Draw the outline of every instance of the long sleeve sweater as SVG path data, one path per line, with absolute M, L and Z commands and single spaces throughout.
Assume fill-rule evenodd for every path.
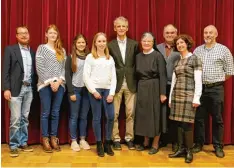
M 109 95 L 115 96 L 116 83 L 117 83 L 116 79 L 116 75 L 115 64 L 113 59 L 111 56 L 108 60 L 105 56 L 95 59 L 92 54 L 89 54 L 86 59 L 85 61 L 83 79 L 84 77 L 84 82 L 86 86 L 90 93 L 93 93 L 98 91 L 95 89 L 110 89 Z
M 56 52 L 47 45 L 45 44 L 43 44 L 39 46 L 36 53 L 36 68 L 38 76 L 38 91 L 42 88 L 49 85 L 50 82 L 55 80 L 62 79 L 64 82 L 65 84 L 65 64 L 66 54 L 64 49 L 64 51 L 65 59 L 61 62 L 58 61 L 56 57 Z M 64 87 L 64 84 L 61 85 Z

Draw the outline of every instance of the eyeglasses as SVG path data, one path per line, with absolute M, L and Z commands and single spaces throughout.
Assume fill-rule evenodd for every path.
M 153 41 L 144 41 L 143 39 L 142 43 L 153 43 Z
M 27 32 L 17 32 L 17 34 L 22 35 L 29 35 L 29 33 Z

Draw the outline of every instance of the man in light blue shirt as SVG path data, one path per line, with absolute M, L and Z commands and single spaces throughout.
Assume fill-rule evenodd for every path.
M 19 148 L 26 152 L 31 152 L 34 150 L 27 145 L 28 137 L 28 123 L 29 125 L 28 117 L 30 110 L 30 108 L 33 97 L 32 87 L 34 70 L 34 53 L 29 47 L 29 41 L 30 37 L 28 29 L 26 26 L 21 26 L 16 28 L 16 36 L 18 43 L 14 45 L 5 47 L 3 70 L 3 82 L 4 98 L 9 102 L 10 112 L 11 110 L 10 125 L 9 141 L 10 155 L 12 157 L 17 157 L 19 154 Z

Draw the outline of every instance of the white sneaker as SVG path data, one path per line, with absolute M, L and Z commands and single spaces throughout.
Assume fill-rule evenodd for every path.
M 90 148 L 90 147 L 87 141 L 83 140 L 80 140 L 80 147 L 86 150 L 89 150 Z
M 80 147 L 78 143 L 76 142 L 78 141 L 72 141 L 71 146 L 71 148 L 72 150 L 77 152 L 80 151 Z

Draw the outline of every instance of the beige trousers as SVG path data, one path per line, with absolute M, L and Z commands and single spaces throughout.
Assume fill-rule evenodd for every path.
M 113 131 L 112 136 L 113 141 L 120 141 L 121 139 L 119 135 L 118 118 L 120 110 L 120 106 L 122 101 L 122 96 L 124 95 L 125 106 L 126 120 L 126 126 L 125 141 L 129 141 L 134 139 L 134 128 L 133 130 L 134 124 L 135 111 L 136 97 L 136 93 L 131 93 L 127 86 L 122 86 L 121 90 L 117 93 L 115 94 L 114 99 L 114 108 L 115 114 Z

